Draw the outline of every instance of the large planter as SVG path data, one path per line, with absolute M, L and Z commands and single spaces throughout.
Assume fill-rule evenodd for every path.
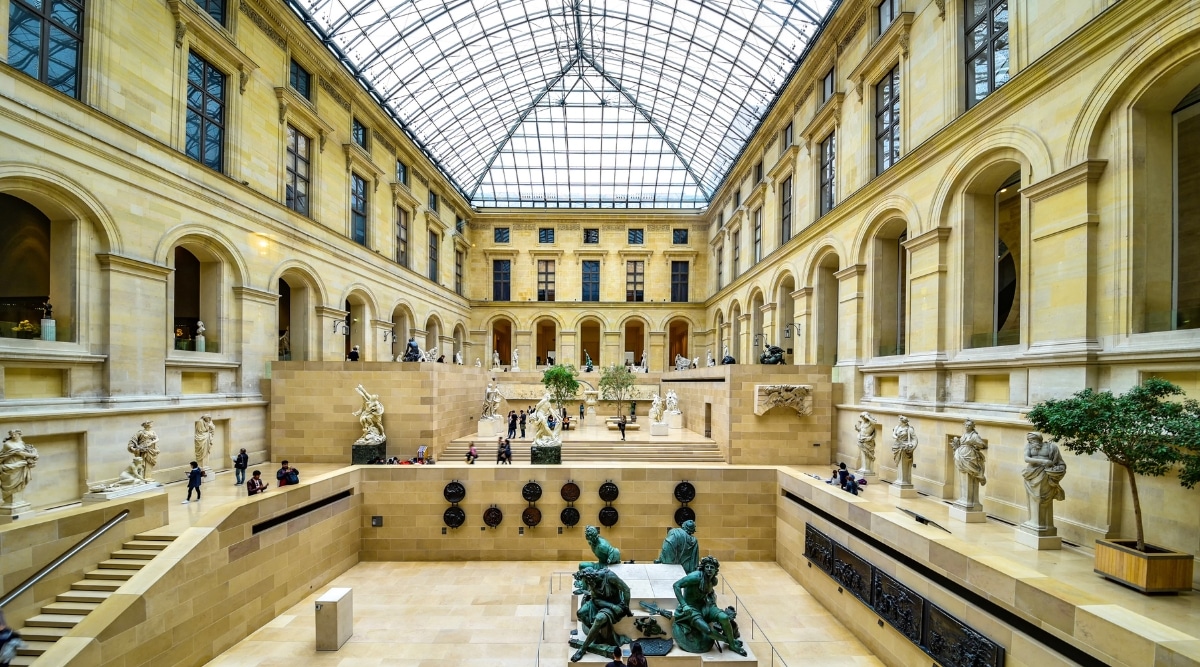
M 1193 554 L 1176 552 L 1146 543 L 1147 553 L 1136 550 L 1136 540 L 1097 540 L 1095 548 L 1094 572 L 1116 582 L 1124 584 L 1145 593 L 1187 592 L 1191 590 L 1194 558 Z

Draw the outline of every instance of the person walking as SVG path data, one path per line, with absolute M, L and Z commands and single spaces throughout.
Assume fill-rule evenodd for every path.
M 245 475 L 248 464 L 248 455 L 245 448 L 241 448 L 239 453 L 234 459 L 235 478 L 236 477 L 235 485 L 241 485 L 246 483 Z
M 527 413 L 522 409 L 519 416 L 520 436 L 523 440 L 526 436 Z
M 188 473 L 187 498 L 180 504 L 188 504 L 191 498 L 193 489 L 196 493 L 196 497 L 197 503 L 201 498 L 201 479 L 206 476 L 206 472 L 199 468 L 197 461 L 190 461 L 191 468 Z
M 258 470 L 254 470 L 251 479 L 246 483 L 248 495 L 252 496 L 266 491 L 268 484 L 261 479 L 261 472 Z
M 581 424 L 585 417 L 585 406 L 582 401 L 579 406 L 579 420 Z
M 17 658 L 19 649 L 23 648 L 25 644 L 20 635 L 7 626 L 5 618 L 2 611 L 0 611 L 0 667 L 8 667 L 11 661 Z
M 620 432 L 621 436 L 621 441 L 625 441 L 626 437 L 626 417 L 623 415 L 621 415 L 618 420 L 618 428 Z
M 504 438 L 498 436 L 497 447 L 497 454 L 496 463 L 500 464 L 504 463 L 505 449 L 505 445 Z
M 466 455 L 466 462 L 469 464 L 474 464 L 476 459 L 478 458 L 478 453 L 474 443 L 471 443 L 468 453 Z
M 511 445 L 509 439 L 505 439 L 504 444 L 504 459 L 506 464 L 511 465 L 512 463 L 512 454 Z

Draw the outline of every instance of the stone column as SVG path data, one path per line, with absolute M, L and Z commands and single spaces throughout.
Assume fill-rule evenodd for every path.
M 762 314 L 762 331 L 754 333 L 759 333 L 763 334 L 763 343 L 758 349 L 760 354 L 766 351 L 767 344 L 776 345 L 784 348 L 783 342 L 777 331 L 775 324 L 775 320 L 779 304 L 773 303 L 767 303 L 760 307 L 760 311 Z M 756 357 L 753 361 L 757 363 L 758 359 Z
M 165 375 L 162 371 L 168 350 L 174 346 L 167 300 L 167 280 L 173 270 L 168 267 L 113 254 L 99 254 L 98 258 L 103 276 L 103 293 L 107 296 L 109 312 L 104 322 L 109 361 L 103 365 L 108 393 L 113 396 L 148 395 L 163 395 L 165 391 Z M 137 325 L 130 327 L 129 318 L 132 314 L 136 319 Z
M 240 344 L 240 358 L 239 389 L 240 393 L 255 394 L 260 393 L 260 381 L 265 374 L 266 362 L 276 360 L 278 356 L 277 311 L 279 294 L 242 286 L 236 286 L 233 290 L 240 316 L 240 329 L 236 334 L 227 326 L 223 344 L 232 346 L 237 339 Z M 236 352 L 231 346 L 229 352 Z
M 345 321 L 347 310 L 320 305 L 316 307 L 317 325 L 317 332 L 316 340 L 319 352 L 319 361 L 344 361 L 345 354 L 344 350 L 345 338 L 341 332 L 341 323 Z M 334 323 L 338 323 L 338 329 L 334 328 Z
M 735 341 L 731 341 L 731 346 L 732 354 L 739 364 L 755 363 L 758 359 L 750 360 L 747 351 L 751 349 L 752 337 L 750 329 L 752 317 L 750 313 L 745 313 L 738 316 L 739 324 L 739 340 Z
M 814 291 L 812 287 L 805 287 L 793 291 L 790 295 L 794 301 L 794 319 L 796 326 L 793 334 L 792 345 L 794 349 L 793 360 L 796 365 L 805 365 L 814 363 L 815 351 L 810 348 L 810 342 L 813 338 L 809 333 L 813 322 L 812 311 L 812 299 Z
M 647 363 L 649 372 L 662 372 L 669 366 L 664 363 L 664 358 L 666 347 L 666 332 L 660 331 L 651 331 L 648 336 L 649 340 L 649 346 L 647 350 Z M 673 359 L 669 367 L 673 370 Z

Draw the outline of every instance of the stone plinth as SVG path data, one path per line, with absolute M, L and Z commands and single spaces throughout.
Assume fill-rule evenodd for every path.
M 668 436 L 670 429 L 669 424 L 665 422 L 652 422 L 650 426 L 650 436 Z
M 34 515 L 31 504 L 20 500 L 15 500 L 10 504 L 0 505 L 0 525 L 8 523 L 23 517 L 27 519 Z
M 1025 524 L 1019 524 L 1014 531 L 1014 539 L 1020 544 L 1038 550 L 1052 550 L 1061 549 L 1062 542 L 1061 537 L 1057 535 L 1057 529 L 1053 527 L 1045 528 L 1039 528 Z
M 889 485 L 889 495 L 901 498 L 914 498 L 918 496 L 918 493 L 912 484 L 903 484 L 894 482 Z
M 352 588 L 332 588 L 315 601 L 315 631 L 316 636 L 315 647 L 317 651 L 337 651 L 353 635 L 353 599 Z
M 121 486 L 101 491 L 90 491 L 82 496 L 82 503 L 87 504 L 107 501 L 140 493 L 156 491 L 165 492 L 162 484 L 157 482 L 148 482 L 143 484 Z
M 682 413 L 677 412 L 667 414 L 667 422 L 670 429 L 683 429 L 683 422 Z
M 352 447 L 352 464 L 357 465 L 366 464 L 380 457 L 386 458 L 386 440 L 380 440 L 363 443 L 355 443 Z
M 982 523 L 986 521 L 986 515 L 980 506 L 967 506 L 954 503 L 949 508 L 949 515 L 950 519 L 968 523 Z
M 194 337 L 195 351 L 200 352 L 206 352 L 206 342 L 205 337 L 201 334 L 199 334 Z
M 489 438 L 502 435 L 502 429 L 501 425 L 504 420 L 496 419 L 483 419 L 478 421 L 477 436 Z

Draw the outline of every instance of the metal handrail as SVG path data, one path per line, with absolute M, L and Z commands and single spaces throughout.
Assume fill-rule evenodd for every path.
M 129 515 L 130 510 L 126 509 L 106 522 L 43 568 L 20 584 L 10 592 L 0 599 L 0 607 L 3 607 L 27 590 L 35 585 L 47 575 L 98 538 Z

